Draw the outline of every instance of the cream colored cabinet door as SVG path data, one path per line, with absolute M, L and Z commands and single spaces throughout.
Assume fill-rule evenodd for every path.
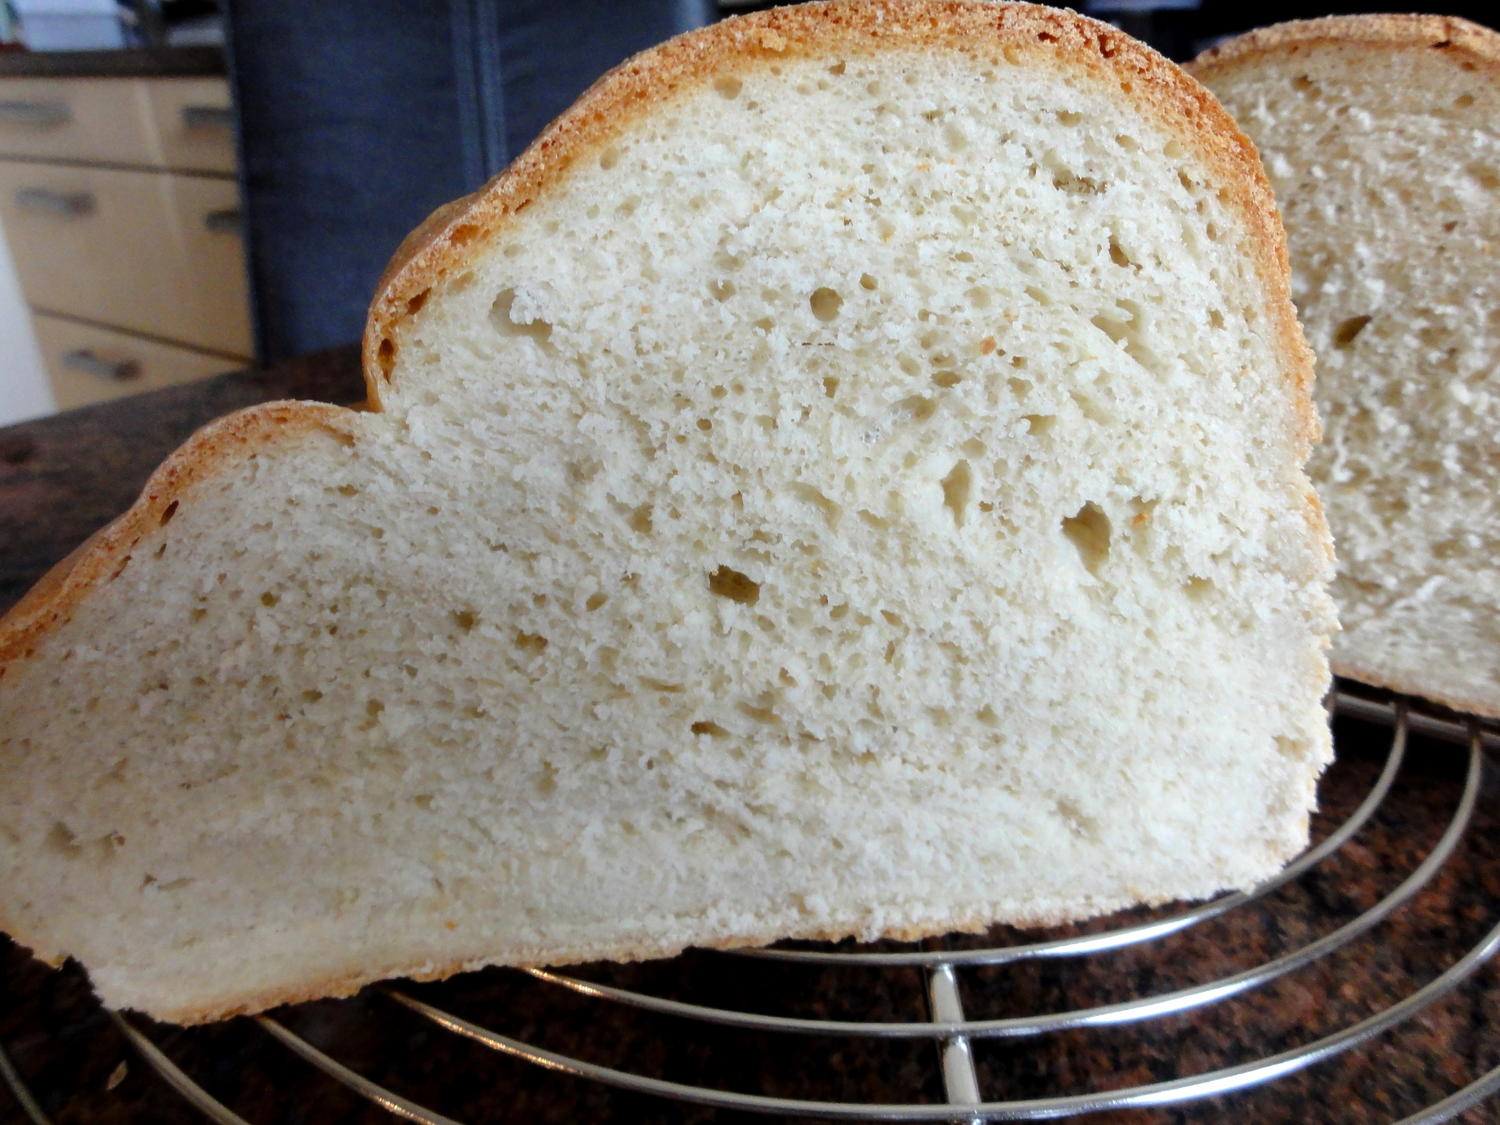
M 157 166 L 162 160 L 147 93 L 146 80 L 114 78 L 0 78 L 0 156 Z
M 227 179 L 0 160 L 0 215 L 28 303 L 37 311 L 60 313 L 243 358 L 252 352 L 247 289 L 235 182 Z
M 60 408 L 66 409 L 195 380 L 236 369 L 241 364 L 232 360 L 57 317 L 36 314 L 33 323 L 46 370 Z
M 227 81 L 217 78 L 160 78 L 147 82 L 148 99 L 164 165 L 169 169 L 233 173 L 237 167 L 233 111 Z

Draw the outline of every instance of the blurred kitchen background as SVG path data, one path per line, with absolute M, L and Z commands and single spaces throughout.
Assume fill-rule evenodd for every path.
M 730 0 L 132 0 L 0 0 L 0 424 L 355 342 L 380 271 L 403 236 L 437 206 L 473 189 L 501 168 L 607 67 L 675 33 L 768 4 Z M 1227 35 L 1284 19 L 1360 11 L 1410 11 L 1413 4 L 1266 1 L 1252 5 L 1209 0 L 1087 0 L 1072 6 L 1117 24 L 1181 61 Z M 1495 25 L 1497 4 L 1444 3 L 1443 12 Z

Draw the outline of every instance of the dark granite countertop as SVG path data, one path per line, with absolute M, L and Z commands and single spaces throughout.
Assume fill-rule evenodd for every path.
M 1437 977 L 1500 922 L 1500 792 L 1490 776 L 1453 858 L 1408 902 L 1358 939 L 1269 983 L 1187 1012 L 1139 1023 L 976 1041 L 974 1055 L 982 1093 L 997 1100 L 1127 1087 L 1231 1066 L 1312 1042 L 1375 1014 Z M 1240 973 L 1333 932 L 1392 892 L 1434 846 L 1454 813 L 1468 760 L 1463 747 L 1416 737 L 1390 794 L 1365 828 L 1320 867 L 1267 897 L 1145 946 L 1077 958 L 1039 959 L 959 972 L 961 998 L 970 1019 L 1073 1010 L 1169 991 Z M 777 1034 L 708 1026 L 578 996 L 515 971 L 490 970 L 408 990 L 473 1022 L 544 1048 L 681 1082 L 795 1098 L 940 1102 L 942 1089 L 933 1042 Z M 256 372 L 237 373 L 0 430 L 0 608 L 130 500 L 151 468 L 195 427 L 230 409 L 282 396 L 350 403 L 363 393 L 352 348 Z M 460 1122 L 749 1122 L 766 1118 L 655 1098 L 540 1069 L 425 1023 L 375 988 L 350 1000 L 300 1005 L 273 1014 L 309 1042 L 400 1095 Z M 1500 961 L 1491 960 L 1457 988 L 1397 1027 L 1348 1051 L 1259 1087 L 1176 1107 L 1106 1111 L 1087 1119 L 1100 1122 L 1392 1122 L 1414 1114 L 1500 1066 Z M 138 1056 L 97 1006 L 76 966 L 52 972 L 0 938 L 0 1044 L 50 1120 L 61 1123 L 184 1123 L 205 1121 Z M 810 968 L 721 954 L 693 953 L 667 962 L 578 968 L 575 975 L 667 997 L 775 1014 L 868 1020 L 925 1020 L 924 979 L 920 969 Z M 190 1076 L 249 1122 L 375 1124 L 398 1119 L 314 1070 L 247 1018 L 186 1031 L 131 1017 Z M 1315 838 L 1342 822 L 1374 783 L 1390 741 L 1388 728 L 1346 718 L 1335 725 L 1340 758 L 1323 781 Z M 1037 933 L 1007 931 L 926 944 L 937 949 L 1029 941 L 1120 925 L 1118 918 Z M 32 1121 L 0 1082 L 0 1123 Z M 1471 1125 L 1500 1118 L 1492 1101 L 1459 1117 Z M 1179 908 L 1131 912 L 1129 921 L 1173 914 Z
M 0 51 L 0 79 L 11 77 L 46 77 L 50 78 L 107 77 L 117 78 L 217 76 L 227 72 L 221 48 L 205 46 L 185 47 L 136 48 L 65 51 L 37 51 L 13 50 Z

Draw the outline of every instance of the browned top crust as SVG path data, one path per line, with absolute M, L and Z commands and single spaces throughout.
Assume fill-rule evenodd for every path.
M 1250 229 L 1254 261 L 1276 322 L 1300 421 L 1298 460 L 1304 460 L 1319 427 L 1309 395 L 1313 361 L 1294 315 L 1284 234 L 1257 152 L 1212 95 L 1162 56 L 1108 25 L 1066 11 L 1025 3 L 996 4 L 972 0 L 833 0 L 735 17 L 669 41 L 628 60 L 601 78 L 509 167 L 478 192 L 439 209 L 402 242 L 378 286 L 363 341 L 363 363 L 371 410 L 377 410 L 394 373 L 403 323 L 420 309 L 433 286 L 462 270 L 469 256 L 509 226 L 528 205 L 564 177 L 573 162 L 598 151 L 651 109 L 718 74 L 743 72 L 788 58 L 901 50 L 952 51 L 994 63 L 1052 67 L 1111 85 L 1144 113 L 1176 127 L 1182 141 L 1239 205 Z M 185 491 L 255 444 L 273 442 L 294 428 L 321 427 L 353 437 L 349 411 L 319 404 L 288 402 L 252 408 L 207 427 L 171 456 L 153 476 L 135 506 L 64 560 L 0 622 L 0 674 L 54 624 L 68 617 L 88 591 L 120 572 L 140 538 L 169 517 Z M 1321 508 L 1310 493 L 1308 517 L 1316 535 L 1327 541 Z
M 1444 52 L 1461 64 L 1466 60 L 1500 69 L 1500 33 L 1458 17 L 1417 14 L 1372 14 L 1328 17 L 1280 23 L 1232 38 L 1205 52 L 1186 65 L 1188 72 L 1201 79 L 1256 56 L 1277 53 L 1295 54 L 1303 49 L 1322 46 L 1423 47 Z

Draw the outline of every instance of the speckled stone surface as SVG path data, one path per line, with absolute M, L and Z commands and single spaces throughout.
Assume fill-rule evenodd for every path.
M 1232 1066 L 1312 1042 L 1381 1011 L 1439 975 L 1500 922 L 1500 782 L 1489 776 L 1460 847 L 1432 880 L 1381 924 L 1338 950 L 1248 992 L 1181 1014 L 1147 1022 L 975 1042 L 974 1055 L 983 1096 L 997 1100 L 1114 1089 Z M 1442 836 L 1460 796 L 1468 755 L 1462 746 L 1415 738 L 1391 794 L 1360 833 L 1314 872 L 1262 900 L 1146 946 L 1080 958 L 1028 961 L 958 973 L 967 1016 L 986 1019 L 1087 1008 L 1197 985 L 1261 965 L 1338 929 L 1396 889 Z M 554 1051 L 681 1082 L 783 1097 L 868 1102 L 936 1102 L 944 1097 L 932 1042 L 787 1035 L 719 1028 L 578 996 L 515 971 L 491 970 L 407 990 L 480 1025 Z M 242 373 L 0 430 L 0 607 L 11 604 L 44 570 L 128 503 L 152 467 L 196 426 L 229 409 L 281 396 L 350 403 L 363 393 L 352 350 L 325 354 L 265 372 Z M 278 1010 L 277 1019 L 332 1056 L 399 1094 L 459 1122 L 751 1122 L 765 1117 L 669 1101 L 542 1070 L 426 1023 L 374 988 L 352 998 Z M 1366 1044 L 1266 1085 L 1182 1106 L 1104 1111 L 1094 1122 L 1391 1122 L 1413 1114 L 1500 1066 L 1500 962 L 1492 960 L 1447 996 Z M 205 1120 L 151 1070 L 110 1024 L 75 966 L 52 972 L 0 938 L 0 1043 L 50 1119 L 60 1123 L 185 1123 Z M 920 969 L 806 968 L 725 954 L 695 953 L 667 962 L 573 969 L 581 977 L 699 1003 L 782 1015 L 886 1021 L 928 1019 Z M 371 1124 L 398 1119 L 312 1069 L 247 1018 L 187 1031 L 133 1018 L 193 1078 L 249 1122 Z M 1324 779 L 1314 837 L 1321 838 L 1358 804 L 1380 771 L 1391 733 L 1380 726 L 1342 718 L 1335 728 L 1341 758 Z M 1118 918 L 1038 934 L 1007 931 L 926 943 L 930 948 L 1006 944 L 1119 926 Z M 29 1120 L 0 1084 L 0 1123 Z M 1494 1100 L 1460 1117 L 1471 1125 L 1500 1119 Z M 1130 921 L 1176 911 L 1133 912 Z

